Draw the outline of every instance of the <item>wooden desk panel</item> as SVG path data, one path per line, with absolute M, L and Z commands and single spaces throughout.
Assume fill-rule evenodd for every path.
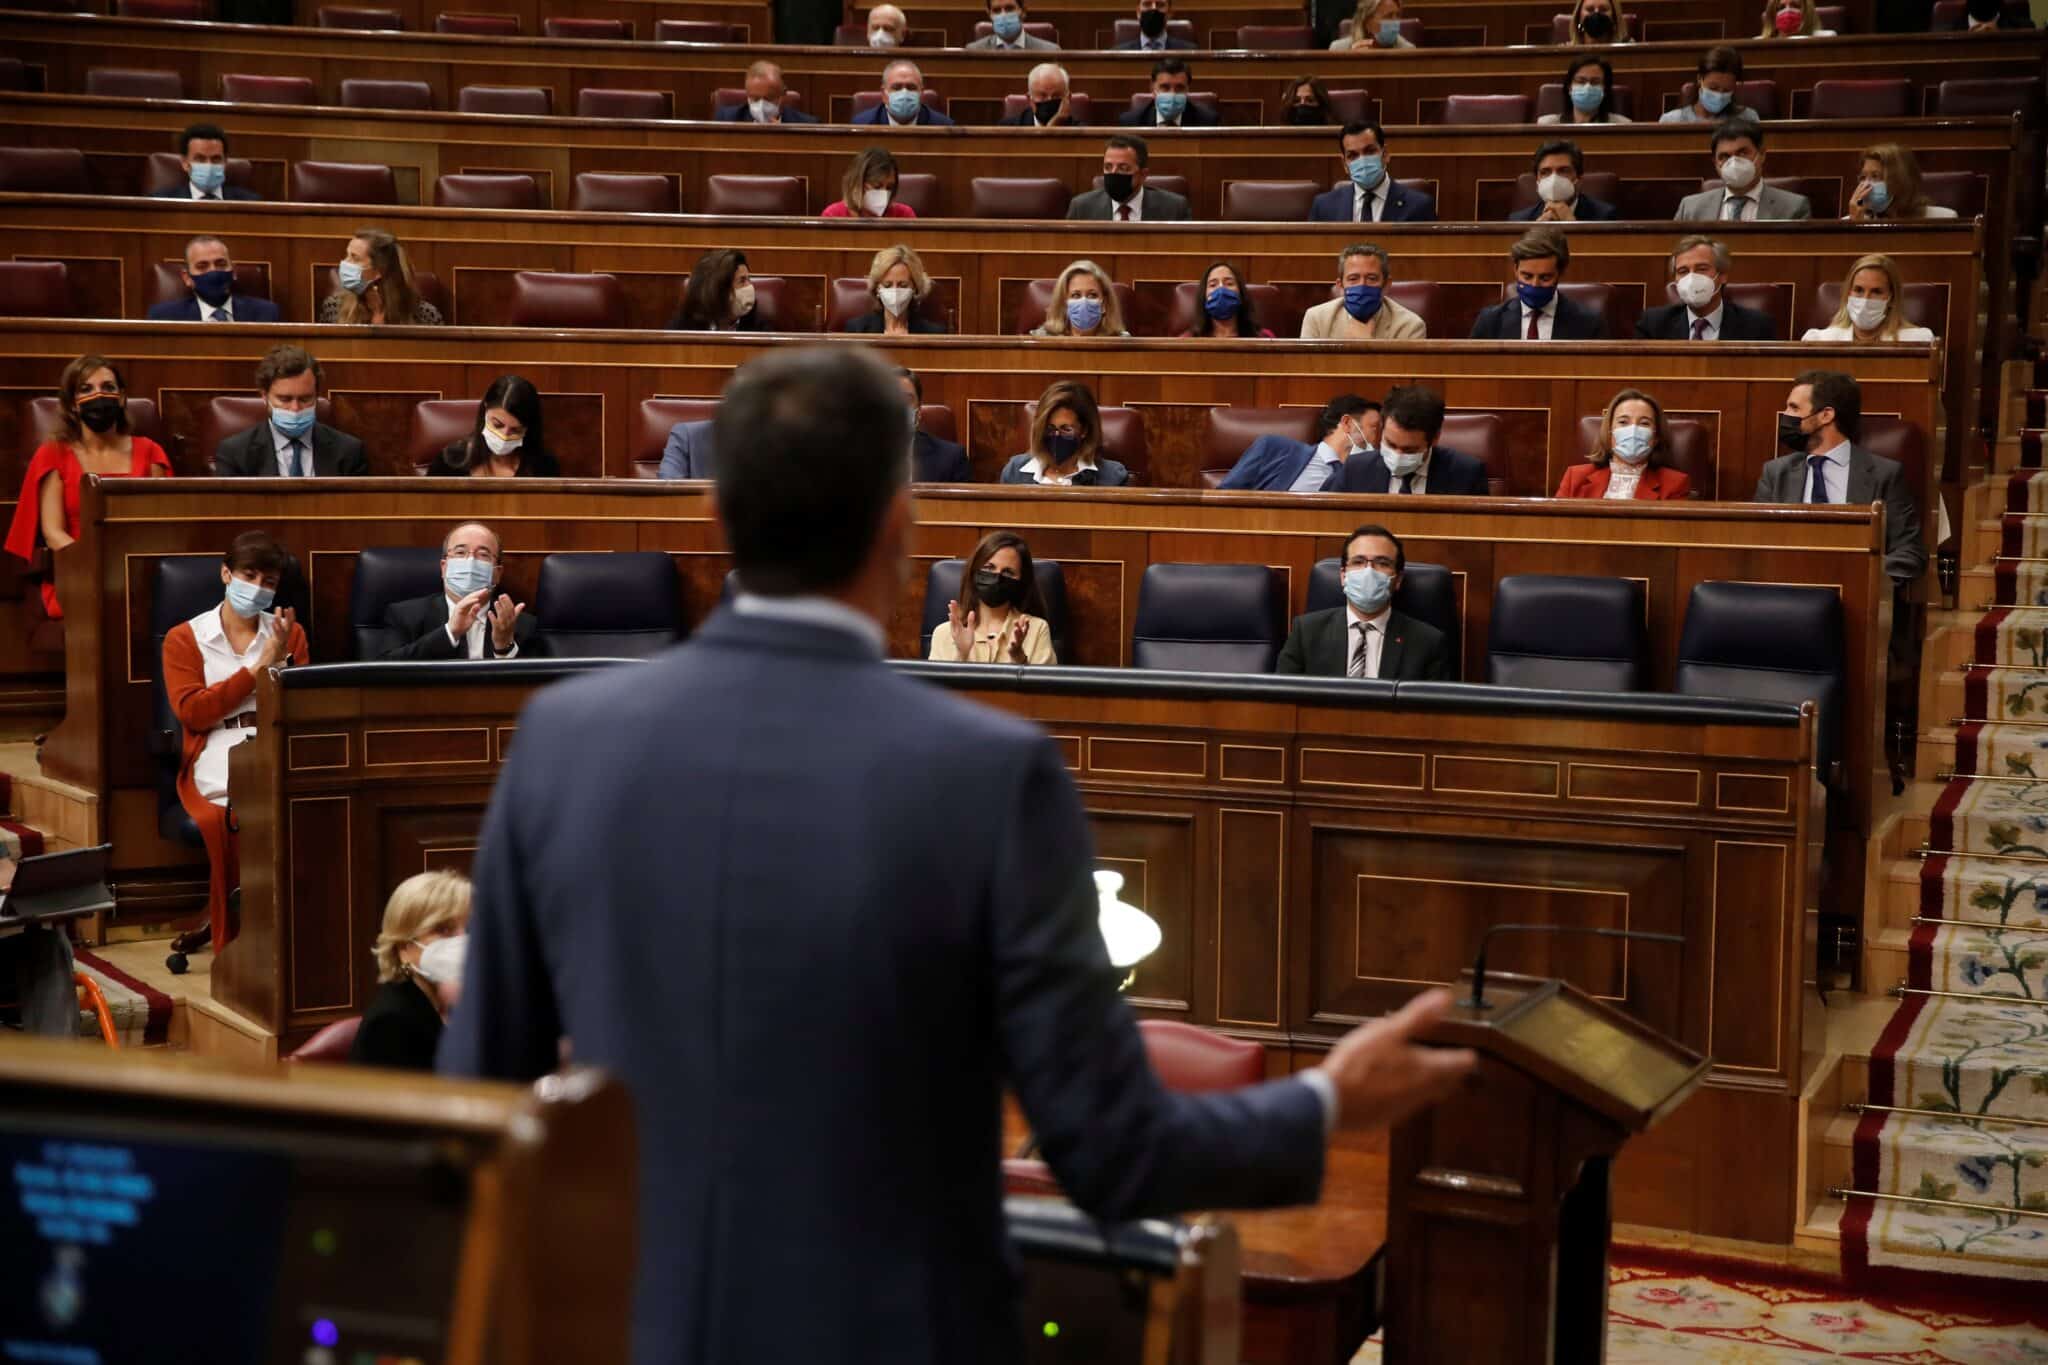
M 1547 47 L 1552 42 L 1553 16 L 1570 10 L 1556 8 L 1553 0 L 1411 0 L 1403 7 L 1404 16 L 1421 20 L 1425 27 L 1485 28 L 1487 44 L 1498 46 L 1528 44 Z M 1756 39 L 1760 7 L 1745 0 L 1633 0 L 1626 6 L 1629 17 L 1649 42 L 1678 41 L 1702 44 Z M 1874 0 L 1850 0 L 1844 34 L 1871 36 L 1876 29 Z
M 1800 999 L 1806 862 L 1813 723 L 1564 713 L 1486 714 L 1378 699 L 1300 697 L 1287 688 L 1203 698 L 1128 692 L 1112 674 L 1101 691 L 1026 691 L 989 669 L 969 694 L 1039 723 L 1062 745 L 1091 815 L 1099 862 L 1126 872 L 1126 895 L 1160 921 L 1167 947 L 1139 967 L 1130 994 L 1136 1006 L 1311 1056 L 1360 1019 L 1456 973 L 1485 925 L 1526 917 L 1557 923 L 1653 925 L 1685 934 L 1683 946 L 1634 944 L 1627 954 L 1520 941 L 1496 945 L 1504 969 L 1557 972 L 1716 1059 L 1706 1101 L 1683 1109 L 1668 1147 L 1686 1151 L 1689 1201 L 1657 1183 L 1622 1196 L 1625 1211 L 1663 1201 L 1663 1224 L 1716 1235 L 1788 1242 L 1795 1220 L 1789 1122 L 1807 1070 Z M 444 681 L 397 679 L 338 687 L 259 683 L 259 710 L 275 719 L 233 757 L 244 872 L 242 932 L 214 964 L 215 998 L 290 1042 L 361 1006 L 370 988 L 362 971 L 385 897 L 399 878 L 429 867 L 467 867 L 492 780 L 512 744 L 527 686 L 443 677 Z M 1684 775 L 1689 795 L 1661 805 L 1604 801 L 1576 779 L 1595 770 L 1660 782 Z M 1739 773 L 1780 783 L 1789 799 L 1771 815 L 1720 803 L 1720 778 Z M 1412 755 L 1425 775 L 1411 786 L 1336 782 L 1332 771 Z M 1501 779 L 1528 766 L 1573 775 L 1543 793 Z M 1278 768 L 1253 774 L 1230 759 L 1253 750 L 1275 754 Z M 1430 915 L 1418 920 L 1411 876 L 1431 878 Z
M 520 18 L 522 35 L 541 36 L 545 19 L 558 17 L 624 19 L 632 23 L 636 41 L 652 42 L 660 20 L 701 20 L 743 26 L 750 41 L 766 44 L 774 42 L 773 4 L 768 0 L 489 0 L 488 6 L 454 0 L 381 0 L 377 7 L 397 10 L 408 33 L 432 34 L 437 16 L 444 12 L 512 14 Z M 294 22 L 306 30 L 316 30 L 322 0 L 294 0 Z

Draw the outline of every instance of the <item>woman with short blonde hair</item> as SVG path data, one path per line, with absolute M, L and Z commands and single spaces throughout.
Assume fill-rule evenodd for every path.
M 874 310 L 847 323 L 845 331 L 896 336 L 946 333 L 945 324 L 925 318 L 921 309 L 932 291 L 932 282 L 917 252 L 907 245 L 898 243 L 875 253 L 867 277 L 868 292 Z
M 1330 51 L 1368 51 L 1376 49 L 1413 49 L 1415 44 L 1399 32 L 1399 25 L 1404 16 L 1401 0 L 1360 0 L 1351 21 L 1351 30 L 1348 36 L 1341 35 L 1331 42 Z
M 1072 262 L 1057 278 L 1045 319 L 1030 335 L 1047 337 L 1128 337 L 1113 282 L 1104 269 L 1089 259 Z
M 407 1070 L 432 1071 L 446 1013 L 460 992 L 460 969 L 472 899 L 471 881 L 456 872 L 438 870 L 418 873 L 400 882 L 388 899 L 373 952 L 380 984 L 363 1016 L 350 1050 L 351 1063 Z
M 408 980 L 426 943 L 464 932 L 471 907 L 472 883 L 460 874 L 443 870 L 418 873 L 402 881 L 394 890 L 385 907 L 380 932 L 372 948 L 381 984 Z

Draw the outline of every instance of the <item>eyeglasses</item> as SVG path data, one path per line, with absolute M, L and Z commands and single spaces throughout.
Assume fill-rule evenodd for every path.
M 1360 555 L 1351 557 L 1346 563 L 1346 568 L 1371 568 L 1391 575 L 1397 568 L 1397 561 L 1391 556 L 1377 556 L 1369 557 Z
M 1070 438 L 1079 438 L 1083 433 L 1083 429 L 1075 425 L 1066 425 L 1052 426 L 1047 429 L 1047 434 Z
M 486 547 L 479 547 L 473 551 L 467 547 L 456 546 L 447 550 L 445 557 L 451 559 L 473 559 L 489 563 L 495 563 L 495 554 Z

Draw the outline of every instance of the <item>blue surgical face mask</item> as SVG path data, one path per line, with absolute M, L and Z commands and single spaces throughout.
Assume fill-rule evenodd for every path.
M 1187 106 L 1187 95 L 1183 92 L 1174 91 L 1160 93 L 1155 96 L 1155 106 L 1159 122 L 1170 123 L 1180 119 L 1184 113 Z
M 217 308 L 226 304 L 231 296 L 235 277 L 233 270 L 211 270 L 192 277 L 194 292 L 198 298 L 209 305 Z
M 1650 428 L 1638 426 L 1621 426 L 1612 431 L 1610 446 L 1615 457 L 1629 464 L 1639 464 L 1647 459 L 1653 443 L 1653 434 Z
M 1023 23 L 1021 13 L 1016 11 L 1008 11 L 993 16 L 992 25 L 995 35 L 1006 42 L 1015 41 L 1022 31 Z
M 270 608 L 275 598 L 275 590 L 237 577 L 231 577 L 225 587 L 225 600 L 230 609 L 245 620 L 255 618 Z
M 1205 310 L 1210 318 L 1220 320 L 1227 320 L 1237 317 L 1241 307 L 1241 298 L 1237 291 L 1227 286 L 1220 286 L 1209 292 L 1205 300 Z
M 214 193 L 221 189 L 225 181 L 225 163 L 192 162 L 190 166 L 189 179 L 193 187 L 203 192 Z
M 1718 114 L 1726 110 L 1733 101 L 1733 93 L 1703 87 L 1699 92 L 1699 105 L 1710 114 Z
M 444 569 L 444 582 L 449 595 L 458 599 L 491 586 L 495 575 L 495 567 L 493 563 L 472 557 L 446 559 Z
M 302 438 L 313 428 L 317 419 L 317 409 L 312 407 L 293 410 L 284 409 L 273 406 L 270 411 L 270 421 L 278 432 L 289 438 Z
M 1345 571 L 1342 581 L 1344 595 L 1352 607 L 1365 616 L 1377 615 L 1391 600 L 1392 578 L 1377 568 L 1366 567 Z
M 1603 102 L 1605 90 L 1603 85 L 1591 85 L 1573 84 L 1569 89 L 1569 98 L 1574 107 L 1579 111 L 1589 113 L 1597 111 Z
M 367 284 L 363 267 L 352 261 L 344 260 L 337 265 L 337 279 L 342 288 L 350 292 L 360 294 L 367 288 Z
M 1346 286 L 1344 293 L 1344 305 L 1347 313 L 1361 323 L 1368 321 L 1379 311 L 1383 301 L 1383 291 L 1379 286 L 1361 285 Z
M 1539 311 L 1550 305 L 1556 294 L 1555 286 L 1535 286 L 1519 282 L 1516 287 L 1519 300 L 1525 306 L 1532 310 Z
M 1872 181 L 1864 200 L 1864 206 L 1868 212 L 1881 214 L 1888 208 L 1890 201 L 1888 186 L 1885 181 Z
M 1397 45 L 1401 36 L 1401 21 L 1397 19 L 1382 19 L 1377 22 L 1377 39 L 1380 46 L 1393 47 Z
M 1093 331 L 1101 322 L 1103 317 L 1103 305 L 1100 300 L 1088 298 L 1073 298 L 1068 300 L 1066 307 L 1067 319 L 1071 328 L 1079 333 Z
M 921 104 L 921 94 L 917 90 L 899 89 L 887 93 L 887 107 L 891 116 L 898 121 L 907 122 L 915 117 Z
M 1381 154 L 1363 154 L 1348 162 L 1348 172 L 1353 183 L 1361 189 L 1371 191 L 1379 185 L 1384 176 L 1384 160 Z

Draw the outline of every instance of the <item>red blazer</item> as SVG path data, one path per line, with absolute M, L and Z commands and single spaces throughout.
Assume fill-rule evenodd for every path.
M 1651 466 L 1645 469 L 1637 484 L 1634 496 L 1640 500 L 1674 500 L 1687 498 L 1690 487 L 1689 476 L 1673 467 Z M 1560 498 L 1576 498 L 1599 499 L 1604 497 L 1610 482 L 1610 467 L 1585 463 L 1570 467 L 1565 473 L 1556 496 Z

